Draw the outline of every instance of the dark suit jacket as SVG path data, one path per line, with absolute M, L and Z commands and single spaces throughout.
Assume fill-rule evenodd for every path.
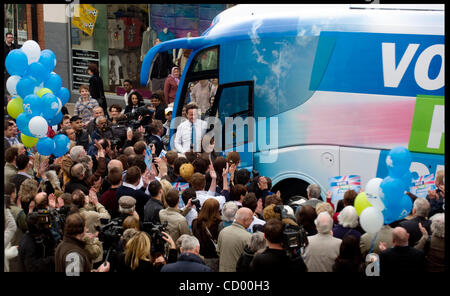
M 89 85 L 90 89 L 89 89 L 91 97 L 97 100 L 99 104 L 102 108 L 106 109 L 107 106 L 103 87 L 103 82 L 101 78 L 97 75 L 92 75 L 89 81 Z
M 136 203 L 135 208 L 139 216 L 141 221 L 143 220 L 144 216 L 144 207 L 147 202 L 151 197 L 152 196 L 145 194 L 146 193 L 142 190 L 136 190 L 122 185 L 122 186 L 118 187 L 116 193 L 117 202 L 119 200 L 121 196 L 130 196 L 136 199 Z
M 430 230 L 431 222 L 432 221 L 426 219 L 422 217 L 414 217 L 413 219 L 409 220 L 405 220 L 400 223 L 400 226 L 406 229 L 410 236 L 409 239 L 409 246 L 414 247 L 415 244 L 419 241 L 422 236 L 422 234 L 418 225 L 419 221 L 421 223 L 423 227 L 425 227 L 428 233 L 431 234 L 431 228 Z
M 151 143 L 155 145 L 155 153 L 158 158 L 160 154 L 164 147 L 162 140 L 161 140 L 156 136 L 152 135 L 150 136 L 149 136 L 147 141 L 149 145 Z
M 79 145 L 83 146 L 86 151 L 89 149 L 89 134 L 84 130 L 80 131 L 82 132 L 76 133 L 76 144 Z
M 380 275 L 392 275 L 411 274 L 415 274 L 425 272 L 425 256 L 423 251 L 414 248 L 409 246 L 403 247 L 397 247 L 390 248 L 384 251 L 379 254 L 380 264 Z
M 65 185 L 65 190 L 63 192 L 72 194 L 76 189 L 78 189 L 82 190 L 85 195 L 88 195 L 89 193 L 89 187 L 84 180 L 80 180 L 73 178 L 71 178 L 69 182 Z

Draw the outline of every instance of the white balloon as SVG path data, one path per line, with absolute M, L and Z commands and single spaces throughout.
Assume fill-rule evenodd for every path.
M 365 190 L 366 196 L 370 204 L 376 208 L 381 211 L 383 211 L 385 207 L 383 202 L 380 197 L 382 194 L 382 192 L 380 188 L 380 184 L 384 180 L 380 178 L 372 178 L 366 185 Z
M 35 137 L 41 138 L 47 136 L 48 128 L 48 124 L 46 120 L 46 119 L 41 116 L 36 116 L 30 119 L 28 126 L 30 131 Z
M 21 76 L 15 75 L 11 75 L 7 80 L 6 85 L 8 93 L 12 95 L 17 95 L 17 93 L 16 86 L 19 81 L 21 78 Z
M 30 64 L 34 62 L 38 62 L 40 57 L 41 51 L 39 44 L 36 41 L 32 40 L 28 40 L 22 45 L 21 50 L 27 55 L 28 59 L 28 64 Z
M 361 227 L 367 232 L 372 234 L 376 233 L 380 230 L 384 223 L 384 217 L 381 211 L 374 207 L 366 207 L 361 213 L 359 220 Z

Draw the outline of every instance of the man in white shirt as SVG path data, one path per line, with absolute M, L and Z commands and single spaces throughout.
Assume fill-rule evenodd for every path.
M 186 120 L 178 126 L 176 135 L 175 136 L 175 149 L 180 153 L 184 154 L 184 153 L 192 150 L 196 152 L 201 152 L 201 140 L 207 129 L 207 124 L 204 120 L 198 119 L 198 108 L 197 104 L 193 103 L 189 103 L 186 107 L 187 122 Z

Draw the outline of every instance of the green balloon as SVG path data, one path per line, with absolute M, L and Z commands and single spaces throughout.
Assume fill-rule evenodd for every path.
M 53 93 L 50 89 L 46 88 L 43 88 L 39 89 L 36 93 L 36 95 L 39 97 L 41 97 L 46 94 L 49 93 L 53 94 Z
M 359 217 L 362 212 L 362 211 L 368 207 L 370 207 L 373 205 L 371 204 L 370 204 L 365 193 L 366 192 L 360 192 L 355 199 L 354 204 L 354 206 Z
M 22 133 L 21 134 L 21 140 L 25 147 L 29 148 L 34 147 L 37 143 L 39 139 L 40 138 L 31 137 L 26 135 Z
M 10 116 L 15 119 L 17 118 L 17 116 L 24 112 L 23 105 L 23 99 L 19 97 L 15 97 L 8 102 L 7 107 L 7 111 Z

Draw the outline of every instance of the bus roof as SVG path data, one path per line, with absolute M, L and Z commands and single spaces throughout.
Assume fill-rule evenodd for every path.
M 369 4 L 365 5 L 337 4 L 312 4 L 286 5 L 264 4 L 262 5 L 237 5 L 220 13 L 213 21 L 212 26 L 201 36 L 210 37 L 228 36 L 232 35 L 236 37 L 241 34 L 249 36 L 249 32 L 256 30 L 260 33 L 288 32 L 306 26 L 315 26 L 322 29 L 316 31 L 317 35 L 324 29 L 331 31 L 351 31 L 356 32 L 360 30 L 366 32 L 380 30 L 384 33 L 404 33 L 397 31 L 402 27 L 415 28 L 407 33 L 444 35 L 444 5 L 428 5 L 424 4 L 406 5 L 383 5 Z
M 373 33 L 444 35 L 444 5 L 437 4 L 393 5 L 385 5 L 369 4 L 365 5 L 337 4 L 311 4 L 287 5 L 265 4 L 259 5 L 237 5 L 222 12 L 214 18 L 210 27 L 199 37 L 174 39 L 159 44 L 151 48 L 146 55 L 142 64 L 140 81 L 141 85 L 146 85 L 152 65 L 153 60 L 157 53 L 175 48 L 183 48 L 196 50 L 206 46 L 216 44 L 230 40 L 249 39 L 264 37 L 275 37 L 283 35 L 300 35 L 319 36 L 321 31 L 362 32 Z

